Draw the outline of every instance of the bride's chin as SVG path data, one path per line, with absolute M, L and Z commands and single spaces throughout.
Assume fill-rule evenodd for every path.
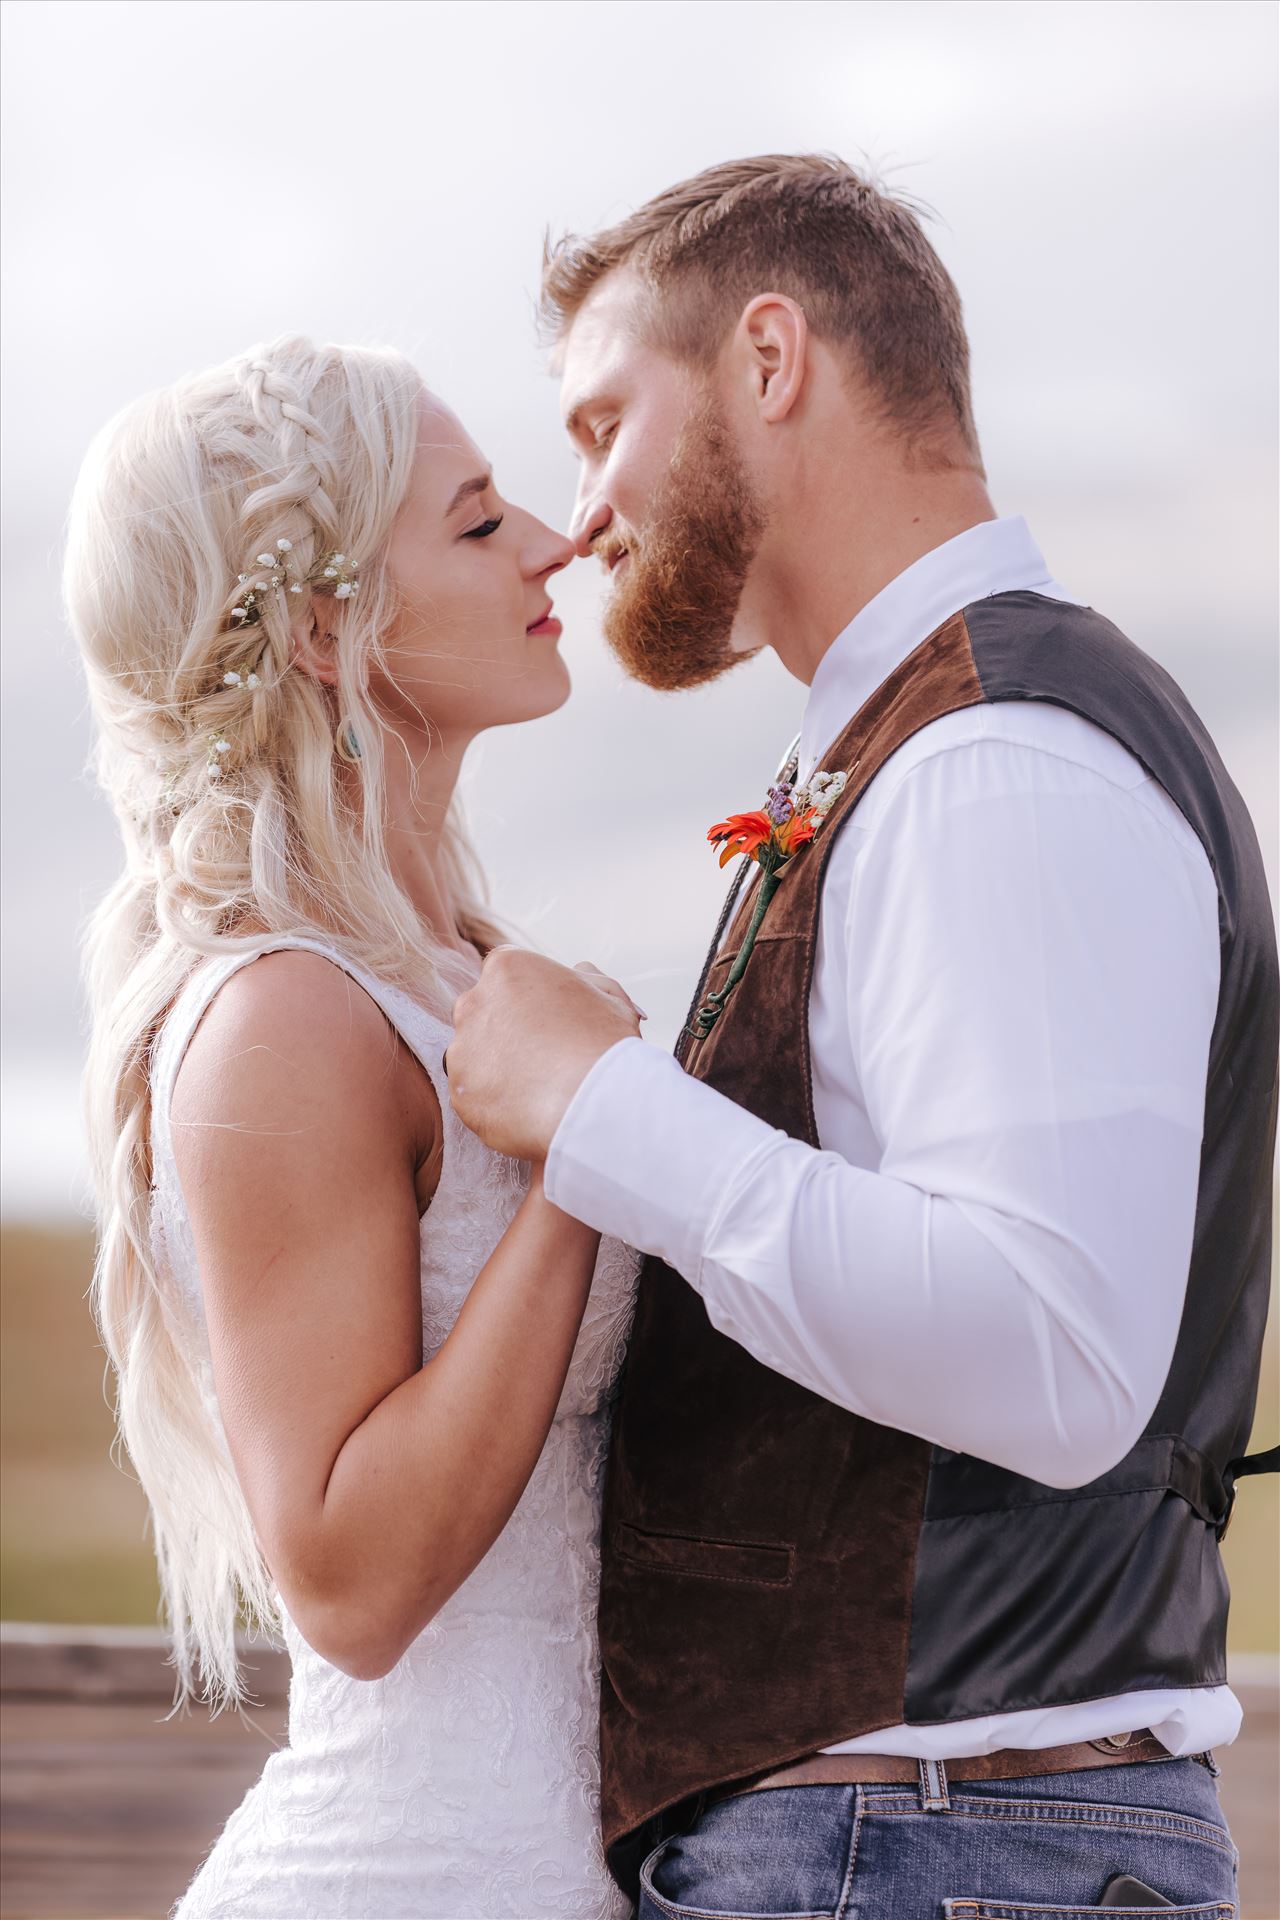
M 538 673 L 536 688 L 531 687 L 527 710 L 520 718 L 530 720 L 547 717 L 559 710 L 569 699 L 572 689 L 571 678 L 567 667 L 560 656 L 556 655 L 554 660 Z
M 567 666 L 557 655 L 558 670 L 556 687 L 552 697 L 545 710 L 548 715 L 560 709 L 568 700 L 572 692 L 572 681 Z

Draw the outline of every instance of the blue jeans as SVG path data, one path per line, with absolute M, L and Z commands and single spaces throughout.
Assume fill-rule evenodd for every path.
M 1131 1764 L 1058 1775 L 964 1784 L 935 1779 L 932 1797 L 922 1785 L 814 1786 L 772 1789 L 730 1797 L 698 1812 L 691 1825 L 663 1841 L 643 1863 L 638 1920 L 702 1920 L 702 1915 L 820 1920 L 1080 1920 L 1117 1911 L 1097 1905 L 1109 1880 L 1128 1873 L 1172 1902 L 1172 1914 L 1203 1920 L 1237 1920 L 1236 1857 L 1209 1767 L 1196 1758 Z

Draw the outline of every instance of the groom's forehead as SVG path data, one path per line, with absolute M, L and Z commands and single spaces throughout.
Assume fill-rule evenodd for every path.
M 644 292 L 632 275 L 616 271 L 599 282 L 576 313 L 561 343 L 558 356 L 561 385 L 562 416 L 567 430 L 572 434 L 590 409 L 615 395 L 624 384 L 634 384 L 640 364 L 650 352 L 641 338 L 637 317 Z

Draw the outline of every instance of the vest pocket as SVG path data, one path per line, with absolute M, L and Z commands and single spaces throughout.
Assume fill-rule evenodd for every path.
M 723 1541 L 643 1530 L 626 1522 L 618 1522 L 613 1529 L 614 1550 L 619 1557 L 647 1570 L 720 1581 L 783 1587 L 791 1584 L 794 1548 L 785 1544 Z

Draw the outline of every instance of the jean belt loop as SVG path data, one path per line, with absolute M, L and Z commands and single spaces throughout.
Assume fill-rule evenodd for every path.
M 950 1800 L 945 1765 L 941 1760 L 921 1759 L 919 1763 L 921 1801 L 923 1810 L 929 1813 L 950 1811 Z

